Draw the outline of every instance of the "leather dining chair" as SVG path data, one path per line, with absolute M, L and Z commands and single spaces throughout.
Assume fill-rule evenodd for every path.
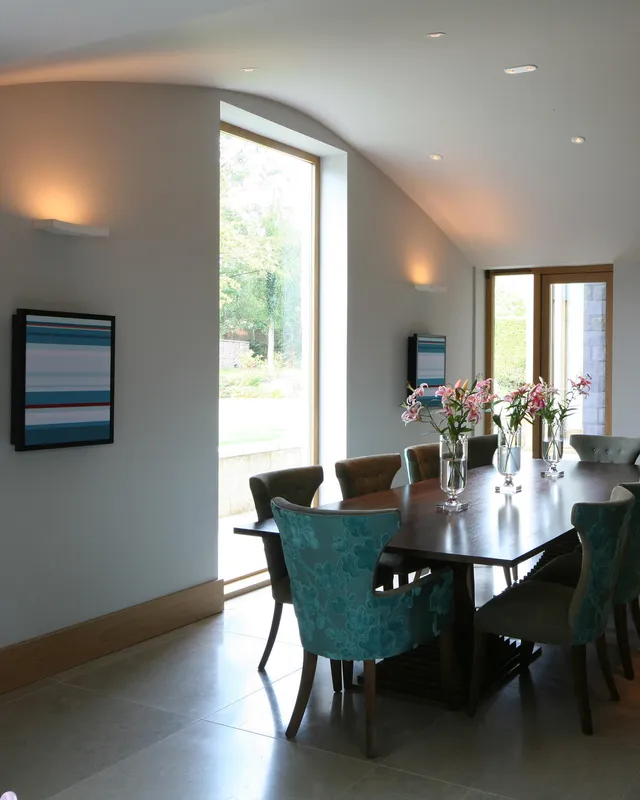
M 394 479 L 401 467 L 401 456 L 397 454 L 378 455 L 352 458 L 336 462 L 335 469 L 344 501 L 361 496 L 389 490 Z M 386 589 L 392 589 L 394 575 L 398 575 L 399 585 L 408 584 L 410 574 L 428 568 L 431 564 L 422 559 L 391 553 L 383 552 L 380 558 L 376 581 Z
M 319 466 L 306 466 L 267 472 L 250 477 L 249 482 L 259 522 L 273 517 L 271 502 L 274 497 L 282 497 L 301 506 L 310 506 L 324 478 L 323 468 Z M 271 626 L 266 646 L 258 667 L 259 671 L 264 671 L 276 639 L 282 615 L 284 603 L 291 603 L 290 583 L 281 543 L 279 536 L 262 537 L 271 585 L 272 596 L 275 603 Z
M 629 523 L 629 532 L 614 591 L 613 604 L 617 643 L 623 672 L 626 678 L 631 680 L 635 677 L 629 642 L 628 625 L 628 610 L 630 610 L 639 636 L 640 634 L 640 607 L 638 599 L 640 595 L 640 482 L 620 484 L 623 488 L 629 491 L 634 497 L 635 502 Z M 580 578 L 582 563 L 582 553 L 579 549 L 574 552 L 559 556 L 551 561 L 531 576 L 531 580 L 551 582 L 570 587 L 577 587 Z
M 635 464 L 640 454 L 640 438 L 599 435 L 573 434 L 570 438 L 570 444 L 578 454 L 580 461 L 598 463 Z
M 604 634 L 613 601 L 616 581 L 628 534 L 628 526 L 634 503 L 634 495 L 625 488 L 615 487 L 609 502 L 577 503 L 573 506 L 571 520 L 582 543 L 583 555 L 579 580 L 575 587 L 539 580 L 527 580 L 512 586 L 480 608 L 474 616 L 475 636 L 474 664 L 469 707 L 470 716 L 476 712 L 480 692 L 488 637 L 492 634 L 522 640 L 522 669 L 527 669 L 535 643 L 570 646 L 574 683 L 582 731 L 589 736 L 593 731 L 588 691 L 586 660 L 586 645 L 595 642 L 600 665 L 612 700 L 620 700 L 609 662 Z
M 286 735 L 290 739 L 296 737 L 306 709 L 314 680 L 318 656 L 344 662 L 364 661 L 366 757 L 375 757 L 376 659 L 389 658 L 406 652 L 440 635 L 441 677 L 446 695 L 451 703 L 451 678 L 453 671 L 453 640 L 451 632 L 453 592 L 452 572 L 446 568 L 416 579 L 409 584 L 389 591 L 374 590 L 374 575 L 381 552 L 399 529 L 401 514 L 395 509 L 366 512 L 346 512 L 302 508 L 278 498 L 273 501 L 273 511 L 280 533 L 291 582 L 291 591 L 304 653 L 304 659 L 298 695 Z

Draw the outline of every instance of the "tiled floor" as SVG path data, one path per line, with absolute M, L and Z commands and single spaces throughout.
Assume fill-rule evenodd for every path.
M 297 691 L 301 654 L 293 612 L 286 607 L 280 635 L 264 677 L 256 669 L 273 610 L 268 589 L 230 601 L 224 614 L 68 672 L 32 687 L 0 697 L 0 792 L 13 789 L 21 800 L 320 800 L 497 800 L 640 800 L 640 676 L 635 684 L 618 677 L 622 703 L 610 703 L 594 661 L 590 668 L 595 735 L 588 739 L 579 732 L 566 654 L 550 647 L 532 667 L 531 677 L 510 684 L 482 706 L 474 719 L 426 705 L 384 697 L 379 701 L 379 757 L 375 763 L 363 758 L 363 698 L 359 693 L 333 694 L 327 663 L 321 663 L 310 705 L 296 742 L 286 742 L 284 734 Z

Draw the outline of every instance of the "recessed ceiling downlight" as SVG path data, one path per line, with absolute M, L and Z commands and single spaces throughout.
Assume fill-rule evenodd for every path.
M 427 39 L 428 38 L 433 38 L 435 39 L 440 38 L 446 36 L 446 32 L 438 31 L 434 31 L 436 32 L 431 32 L 426 34 Z
M 586 138 L 582 136 L 573 136 L 575 137 L 571 137 L 571 142 L 577 144 L 582 144 L 586 142 Z
M 528 73 L 536 71 L 539 68 L 535 65 L 521 65 L 503 69 L 505 73 L 510 75 Z
M 443 160 L 443 156 L 441 154 L 433 153 L 429 156 L 430 159 L 435 161 L 439 161 Z
M 246 73 L 252 73 L 257 71 L 257 68 L 253 67 L 244 67 L 246 68 L 241 68 L 240 71 Z

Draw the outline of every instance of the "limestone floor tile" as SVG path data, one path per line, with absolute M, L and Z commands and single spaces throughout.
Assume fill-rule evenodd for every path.
M 194 629 L 190 634 L 69 680 L 73 684 L 109 695 L 119 697 L 188 716 L 202 718 L 262 688 L 268 683 L 300 669 L 302 660 L 302 649 L 291 645 L 275 644 L 266 673 L 258 674 L 257 667 L 264 645 L 263 640 L 218 630 Z
M 225 604 L 225 610 L 223 614 L 216 617 L 216 623 L 231 632 L 254 636 L 265 639 L 268 637 L 272 619 L 274 604 L 271 594 L 271 589 L 268 587 L 245 596 L 233 599 Z M 285 603 L 278 633 L 277 642 L 300 645 L 300 640 L 297 623 L 292 605 Z
M 457 785 L 434 780 L 384 767 L 379 767 L 365 775 L 355 786 L 349 789 L 341 796 L 341 800 L 498 800 L 496 796 L 480 792 Z
M 334 800 L 372 769 L 371 764 L 299 746 L 293 743 L 253 734 L 202 721 L 56 796 L 54 800 L 175 800 L 180 797 L 189 800 Z
M 319 658 L 312 693 L 296 741 L 301 744 L 352 757 L 364 758 L 364 731 L 365 719 L 364 696 L 360 690 L 338 693 L 334 693 L 330 673 L 330 661 Z M 269 736 L 284 737 L 295 702 L 301 677 L 299 672 L 282 679 L 212 715 L 210 719 L 221 724 Z M 377 709 L 378 751 L 380 755 L 391 753 L 436 719 L 443 713 L 441 709 L 431 705 L 388 697 L 378 693 Z M 360 670 L 361 665 L 356 665 L 356 675 Z
M 49 679 L 38 681 L 8 692 L 0 694 L 0 706 L 26 697 L 54 684 L 55 682 Z
M 0 707 L 0 791 L 12 789 L 21 800 L 39 800 L 57 792 L 174 733 L 191 723 L 187 718 L 120 700 L 105 697 L 85 690 L 59 684 L 55 684 Z
M 601 700 L 592 703 L 596 733 L 590 738 L 580 732 L 571 692 L 562 700 L 559 695 L 554 702 L 548 701 L 531 685 L 521 691 L 504 691 L 483 703 L 475 718 L 470 719 L 461 713 L 446 715 L 427 728 L 410 743 L 382 761 L 387 765 L 433 778 L 520 800 L 620 800 L 629 787 L 640 765 L 640 753 L 637 736 L 640 719 L 620 705 Z

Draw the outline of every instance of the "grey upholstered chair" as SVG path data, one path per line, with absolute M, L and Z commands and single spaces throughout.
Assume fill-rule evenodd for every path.
M 271 503 L 273 498 L 282 497 L 298 505 L 309 507 L 324 478 L 323 469 L 320 465 L 279 470 L 252 476 L 249 482 L 259 522 L 273 517 Z M 280 624 L 284 603 L 292 603 L 289 577 L 279 536 L 263 537 L 267 566 L 271 582 L 271 591 L 275 603 L 271 627 L 266 646 L 258 667 L 259 671 L 264 670 L 272 650 Z
M 439 445 L 435 443 L 412 446 L 405 449 L 405 460 L 410 484 L 439 477 Z
M 336 474 L 341 488 L 343 500 L 389 490 L 396 475 L 401 467 L 401 456 L 397 453 L 371 456 L 359 457 L 338 461 L 335 465 Z M 383 552 L 378 563 L 378 569 L 375 579 L 387 589 L 393 589 L 393 575 L 398 575 L 400 586 L 408 583 L 410 574 L 428 568 L 431 563 L 421 559 L 387 552 Z
M 617 642 L 624 675 L 631 681 L 634 677 L 634 671 L 630 648 L 627 623 L 627 608 L 631 610 L 635 625 L 640 636 L 640 607 L 638 601 L 640 594 L 640 482 L 620 484 L 634 496 L 635 501 L 629 524 L 629 534 L 614 591 L 613 604 Z M 571 587 L 577 587 L 580 577 L 583 553 L 579 550 L 557 557 L 531 576 L 532 580 L 549 582 Z
M 640 454 L 640 438 L 620 437 L 616 436 L 594 435 L 575 434 L 570 437 L 570 444 L 578 454 L 580 461 L 589 462 L 625 464 L 635 464 Z
M 484 466 L 490 466 L 493 462 L 493 458 L 498 446 L 498 438 L 497 434 L 491 434 L 489 435 L 475 436 L 468 439 L 468 468 L 472 469 Z
M 405 451 L 405 458 L 410 484 L 421 481 L 439 477 L 439 445 L 435 443 L 407 447 Z M 471 437 L 468 441 L 468 469 L 492 465 L 494 455 L 497 449 L 498 439 L 497 434 Z
M 635 498 L 626 488 L 615 487 L 609 502 L 575 504 L 572 511 L 572 522 L 578 533 L 583 549 L 580 577 L 575 588 L 545 581 L 527 580 L 513 586 L 481 607 L 475 614 L 475 648 L 473 677 L 470 695 L 469 714 L 474 715 L 478 703 L 488 636 L 492 634 L 522 640 L 522 669 L 527 669 L 535 642 L 571 646 L 574 683 L 583 734 L 592 734 L 593 730 L 588 692 L 586 665 L 586 645 L 595 641 L 600 664 L 613 701 L 619 698 L 608 658 L 604 634 L 613 599 L 616 580 L 628 533 L 628 525 Z

